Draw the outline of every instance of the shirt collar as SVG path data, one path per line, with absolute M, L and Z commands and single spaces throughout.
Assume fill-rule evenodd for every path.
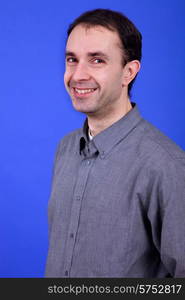
M 136 104 L 132 102 L 132 107 L 133 107 L 130 111 L 119 120 L 95 136 L 94 135 L 93 140 L 89 141 L 88 136 L 88 122 L 86 118 L 80 137 L 80 153 L 85 148 L 86 144 L 89 144 L 89 148 L 92 143 L 92 147 L 97 149 L 101 157 L 104 158 L 114 146 L 126 137 L 138 124 L 142 119 L 140 113 Z

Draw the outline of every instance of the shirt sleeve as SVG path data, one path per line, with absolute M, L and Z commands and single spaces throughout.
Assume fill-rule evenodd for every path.
M 154 241 L 158 239 L 158 250 L 160 253 L 162 263 L 172 277 L 185 277 L 185 159 L 172 159 L 164 162 L 158 175 L 158 183 L 156 186 L 154 198 L 155 206 L 151 205 L 149 214 L 151 219 Z
M 57 163 L 61 154 L 62 143 L 62 139 L 58 144 L 56 148 L 55 155 L 54 154 L 54 159 L 52 171 L 51 186 L 51 190 L 50 197 L 48 203 L 48 228 L 49 236 L 50 236 L 52 224 L 53 222 L 53 213 L 55 205 L 55 201 L 54 201 L 52 196 L 54 191 L 55 177 L 57 170 Z

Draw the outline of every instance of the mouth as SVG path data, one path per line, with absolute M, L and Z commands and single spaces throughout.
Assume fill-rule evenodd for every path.
M 73 95 L 79 98 L 82 98 L 83 96 L 83 98 L 91 95 L 98 89 L 96 88 L 81 88 L 73 87 L 72 90 Z

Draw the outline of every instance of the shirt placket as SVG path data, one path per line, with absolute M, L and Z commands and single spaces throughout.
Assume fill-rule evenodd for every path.
M 88 176 L 92 166 L 95 159 L 96 158 L 88 157 L 83 159 L 82 159 L 80 164 L 79 171 L 73 196 L 73 201 L 72 205 L 70 222 L 69 227 L 67 240 L 66 247 L 67 251 L 66 256 L 65 265 L 64 267 L 65 277 L 70 277 L 70 270 L 72 265 L 72 261 L 73 253 L 75 245 L 76 237 L 79 225 L 80 211 L 84 192 L 87 182 Z

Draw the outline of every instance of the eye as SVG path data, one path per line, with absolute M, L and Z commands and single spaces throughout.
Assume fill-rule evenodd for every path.
M 66 61 L 69 63 L 73 63 L 77 61 L 76 58 L 72 57 L 68 57 L 67 59 L 66 57 Z
M 104 63 L 104 60 L 103 60 L 99 58 L 96 58 L 92 61 L 96 64 L 99 64 Z

